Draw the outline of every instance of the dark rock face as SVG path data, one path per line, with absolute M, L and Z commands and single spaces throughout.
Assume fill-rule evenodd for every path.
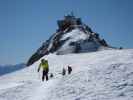
M 80 18 L 75 18 L 75 16 L 71 15 L 67 15 L 69 16 L 65 16 L 65 20 L 59 20 L 57 21 L 59 28 L 58 32 L 59 31 L 63 31 L 69 27 L 73 25 L 81 25 L 82 23 Z
M 28 66 L 32 64 L 36 61 L 38 60 L 45 55 L 49 54 L 50 53 L 55 53 L 60 55 L 63 54 L 72 53 L 76 53 L 89 52 L 96 51 L 101 47 L 109 47 L 109 46 L 104 39 L 100 39 L 99 34 L 92 31 L 90 27 L 82 23 L 81 19 L 76 17 L 72 15 L 67 15 L 69 16 L 65 16 L 63 20 L 58 20 L 57 23 L 59 28 L 57 29 L 56 33 L 53 34 L 47 41 L 43 43 L 41 47 L 32 55 L 27 63 Z

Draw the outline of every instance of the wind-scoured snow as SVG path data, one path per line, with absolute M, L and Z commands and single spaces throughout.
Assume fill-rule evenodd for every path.
M 77 28 L 78 29 L 75 29 L 68 33 L 63 35 L 62 39 L 60 40 L 66 40 L 64 39 L 70 38 L 72 42 L 77 41 L 82 39 L 83 40 L 87 39 L 88 38 L 88 34 L 85 34 L 85 33 L 81 31 Z
M 82 39 L 82 41 L 90 37 L 88 36 L 90 35 L 83 33 L 85 32 L 81 31 L 77 28 L 78 29 L 75 29 L 70 32 L 68 32 L 68 33 L 63 35 L 61 39 L 62 40 L 67 40 L 61 48 L 60 46 L 60 49 L 56 52 L 59 52 L 61 54 L 65 54 L 66 53 L 67 54 L 73 52 L 74 52 L 75 48 L 75 46 L 70 46 L 70 43 L 79 41 L 79 43 Z
M 40 60 L 36 62 L 32 65 L 31 66 L 15 72 L 0 77 L 0 100 L 133 100 L 133 49 L 129 49 L 125 50 L 105 50 L 96 52 L 88 53 L 74 54 L 62 55 L 58 55 L 50 54 L 46 56 L 42 57 L 49 60 L 50 72 L 48 73 L 53 73 L 55 76 L 48 81 L 41 82 L 41 72 L 39 73 L 37 72 L 37 68 L 40 62 Z M 68 65 L 72 66 L 73 71 L 71 75 L 62 76 L 61 73 L 63 67 L 67 68 Z
M 90 35 L 93 33 L 88 34 L 90 33 L 85 33 L 84 31 L 79 29 L 80 28 L 75 28 L 77 29 L 73 29 L 70 33 L 69 31 L 68 33 L 63 35 L 61 39 L 61 40 L 65 40 L 63 41 L 67 40 L 59 49 L 58 51 L 57 49 L 57 53 L 62 54 L 68 54 L 74 52 L 75 52 L 76 49 L 80 51 L 77 52 L 88 52 L 97 51 L 99 47 L 99 51 L 101 47 L 105 48 L 107 47 L 103 47 L 95 38 L 95 41 L 90 41 L 89 38 L 90 40 Z M 75 47 L 76 44 L 80 46 L 79 47 L 78 49 L 76 45 Z M 73 44 L 73 45 L 70 44 L 74 43 Z

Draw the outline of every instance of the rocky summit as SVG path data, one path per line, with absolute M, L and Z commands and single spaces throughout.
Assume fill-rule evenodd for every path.
M 54 34 L 47 40 L 43 43 L 41 47 L 31 56 L 27 63 L 28 66 L 32 64 L 36 61 L 38 60 L 45 55 L 46 55 L 50 53 L 54 53 L 58 55 L 60 55 L 72 53 L 77 53 L 92 52 L 104 49 L 106 49 L 110 48 L 110 47 L 105 40 L 100 38 L 98 33 L 93 32 L 91 28 L 87 25 L 82 22 L 81 18 L 78 18 L 76 17 L 72 14 L 68 15 L 63 17 L 65 18 L 61 20 L 57 20 L 58 28 Z

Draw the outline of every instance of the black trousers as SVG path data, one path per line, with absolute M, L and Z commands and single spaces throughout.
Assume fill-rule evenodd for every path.
M 46 76 L 46 81 L 48 81 L 48 70 L 43 70 L 42 79 L 43 82 L 45 78 Z

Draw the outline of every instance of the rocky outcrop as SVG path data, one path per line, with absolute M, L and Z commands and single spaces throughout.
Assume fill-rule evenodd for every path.
M 76 18 L 75 16 L 71 15 L 66 15 L 63 20 L 58 20 L 57 23 L 59 28 L 57 30 L 51 37 L 47 40 L 42 45 L 30 58 L 27 63 L 28 66 L 34 63 L 34 62 L 38 60 L 45 55 L 49 54 L 50 53 L 55 53 L 59 55 L 63 54 L 74 53 L 90 52 L 99 50 L 99 48 L 104 47 L 109 47 L 109 46 L 104 39 L 100 39 L 99 34 L 92 31 L 90 27 L 83 23 L 80 18 Z

